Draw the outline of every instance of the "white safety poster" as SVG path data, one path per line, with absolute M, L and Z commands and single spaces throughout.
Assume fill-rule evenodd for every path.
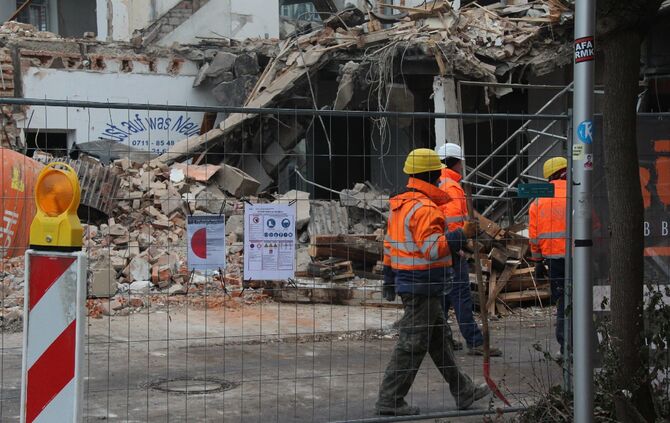
M 212 270 L 225 269 L 226 265 L 226 247 L 225 224 L 225 215 L 197 215 L 197 216 L 187 216 L 187 236 L 188 264 L 189 270 Z
M 244 280 L 281 280 L 293 278 L 295 273 L 295 207 L 291 205 L 267 204 L 249 204 L 245 204 L 244 223 L 245 242 L 244 247 Z

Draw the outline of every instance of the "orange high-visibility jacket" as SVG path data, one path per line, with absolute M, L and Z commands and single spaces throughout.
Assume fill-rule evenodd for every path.
M 391 212 L 388 220 L 387 231 L 384 243 L 384 264 L 395 270 L 415 271 L 452 266 L 451 254 L 445 233 L 445 221 L 443 213 L 439 210 L 438 206 L 443 204 L 449 199 L 443 192 L 433 185 L 410 176 L 408 184 L 409 191 L 394 197 L 390 201 Z
M 463 226 L 468 217 L 468 210 L 464 191 L 459 182 L 462 177 L 460 174 L 448 168 L 442 170 L 438 185 L 440 189 L 447 193 L 450 199 L 447 203 L 440 206 L 440 210 L 444 213 L 449 232 L 455 231 Z
M 549 258 L 564 258 L 566 250 L 566 211 L 567 201 L 566 180 L 555 180 L 550 182 L 554 185 L 555 191 L 553 198 L 538 198 L 532 204 L 529 211 L 529 234 L 532 257 L 536 259 Z

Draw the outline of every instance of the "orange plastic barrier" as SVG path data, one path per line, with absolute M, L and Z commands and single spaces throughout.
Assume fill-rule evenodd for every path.
M 29 233 L 30 225 L 35 214 L 34 187 L 37 177 L 44 165 L 26 156 L 8 149 L 0 148 L 0 237 L 0 259 L 23 255 L 29 243 Z

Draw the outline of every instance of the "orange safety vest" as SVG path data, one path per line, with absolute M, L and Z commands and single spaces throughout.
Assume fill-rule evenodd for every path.
M 460 174 L 448 168 L 443 169 L 437 186 L 451 198 L 446 204 L 440 206 L 440 210 L 444 213 L 449 232 L 455 231 L 463 226 L 468 217 L 468 210 L 464 191 L 459 182 L 462 177 Z
M 555 180 L 550 182 L 555 186 L 554 198 L 539 198 L 532 202 L 529 212 L 529 238 L 532 257 L 536 259 L 547 258 L 564 258 L 566 253 L 566 240 L 567 234 L 566 229 L 567 185 L 565 180 Z
M 408 184 L 409 191 L 394 197 L 390 201 L 390 213 L 384 245 L 384 264 L 395 270 L 402 270 L 413 271 L 449 267 L 453 264 L 445 232 L 445 223 L 444 216 L 437 206 L 448 202 L 448 197 L 435 186 L 415 178 L 410 177 Z

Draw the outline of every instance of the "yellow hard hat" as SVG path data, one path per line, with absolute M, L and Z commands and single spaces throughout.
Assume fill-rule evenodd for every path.
M 446 167 L 441 162 L 438 155 L 434 150 L 426 148 L 420 148 L 414 150 L 409 153 L 406 159 L 403 170 L 405 174 L 412 175 L 425 172 L 441 170 Z
M 544 178 L 548 179 L 552 175 L 558 171 L 567 168 L 568 163 L 566 158 L 562 157 L 554 157 L 547 160 L 544 164 L 543 168 L 543 172 Z

